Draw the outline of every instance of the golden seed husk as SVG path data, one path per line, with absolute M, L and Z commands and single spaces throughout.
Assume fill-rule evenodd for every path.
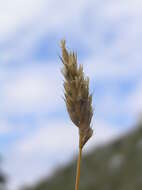
M 64 96 L 67 109 L 67 110 L 72 121 L 79 129 L 80 142 L 79 145 L 81 149 L 89 139 L 92 136 L 93 132 L 92 128 L 90 127 L 91 121 L 93 115 L 92 100 L 92 94 L 89 94 L 89 78 L 84 76 L 83 67 L 80 63 L 80 65 L 77 64 L 77 55 L 73 52 L 68 52 L 65 45 L 65 40 L 62 40 L 61 43 L 62 55 L 61 59 L 63 64 L 63 67 L 62 72 L 64 76 Z

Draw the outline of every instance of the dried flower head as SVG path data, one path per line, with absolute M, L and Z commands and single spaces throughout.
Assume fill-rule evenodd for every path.
M 73 52 L 68 52 L 65 46 L 65 40 L 61 40 L 62 55 L 61 59 L 64 65 L 62 71 L 65 79 L 64 82 L 64 89 L 65 101 L 67 108 L 69 114 L 72 121 L 79 129 L 80 142 L 79 144 L 80 148 L 82 148 L 92 135 L 93 131 L 90 125 L 93 114 L 92 103 L 92 94 L 89 94 L 89 78 L 84 76 L 83 67 L 82 65 L 77 66 L 77 55 Z

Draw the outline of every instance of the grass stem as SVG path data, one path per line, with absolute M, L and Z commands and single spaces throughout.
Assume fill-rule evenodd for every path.
M 79 190 L 80 174 L 80 170 L 81 162 L 82 153 L 82 149 L 80 146 L 79 151 L 79 152 L 77 164 L 77 168 L 76 177 L 75 190 Z

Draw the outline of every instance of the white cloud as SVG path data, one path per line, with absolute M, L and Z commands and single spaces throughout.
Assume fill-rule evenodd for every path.
M 6 113 L 13 112 L 11 113 L 18 112 L 34 112 L 38 111 L 45 110 L 49 112 L 56 108 L 57 109 L 59 105 L 63 102 L 61 97 L 62 95 L 62 88 L 61 90 L 62 81 L 60 77 L 60 70 L 58 66 L 57 67 L 53 64 L 55 66 L 51 66 L 51 63 L 47 64 L 42 64 L 42 66 L 37 64 L 22 69 L 18 69 L 16 74 L 15 72 L 9 75 L 5 82 L 5 84 L 3 87 L 3 93 L 2 99 L 3 97 L 3 103 L 1 107 L 2 110 L 8 112 Z
M 6 120 L 0 120 L 0 135 L 3 135 L 9 133 L 11 130 L 11 128 L 9 124 Z
M 4 47 L 4 49 L 2 45 L 1 54 L 1 63 L 8 63 L 17 61 L 20 62 L 19 57 L 23 60 L 26 56 L 31 54 L 35 47 L 37 47 L 39 41 L 43 36 L 52 34 L 53 32 L 58 34 L 62 34 L 62 37 L 64 37 L 64 31 L 70 31 L 70 26 L 73 24 L 77 25 L 78 21 L 80 18 L 81 14 L 85 7 L 86 1 L 80 1 L 76 2 L 76 7 L 73 2 L 67 2 L 63 0 L 59 2 L 51 0 L 46 1 L 44 0 L 39 0 L 35 1 L 31 0 L 30 1 L 24 0 L 19 1 L 17 0 L 13 0 L 11 1 L 7 0 L 5 1 L 0 1 L 0 41 Z
M 35 23 L 35 21 L 41 13 L 44 7 L 45 3 L 45 1 L 43 0 L 39 1 L 29 0 L 25 0 L 20 1 L 16 0 L 9 1 L 11 0 L 7 0 L 5 1 L 0 1 L 0 32 L 1 36 L 0 40 L 8 40 L 6 39 L 13 36 L 11 35 L 14 35 L 16 31 L 22 29 L 26 24 L 26 28 L 28 25 L 33 23 L 33 20 Z
M 141 0 L 131 1 L 133 0 L 127 1 L 129 0 L 115 2 L 109 1 L 105 2 L 103 1 L 99 5 L 98 2 L 90 0 L 88 2 L 80 0 L 76 2 L 73 1 L 69 2 L 62 0 L 59 3 L 55 0 L 47 0 L 49 1 L 41 0 L 24 0 L 19 1 L 17 0 L 6 0 L 4 1 L 0 1 L 0 26 L 1 30 L 0 30 L 2 38 L 1 39 L 5 40 L 10 36 L 20 29 L 35 25 L 38 21 L 38 26 L 46 27 L 47 29 L 56 28 L 62 26 L 71 24 L 71 22 L 75 22 L 75 19 L 81 18 L 83 14 L 87 7 L 93 12 L 92 8 L 96 10 L 98 15 L 100 14 L 107 19 L 114 20 L 116 21 L 116 19 L 127 15 L 132 16 L 141 16 Z M 99 14 L 98 9 L 100 12 Z
M 76 2 L 76 6 L 74 6 L 74 2 L 66 2 L 65 0 L 61 0 L 60 2 L 48 0 L 49 1 L 41 0 L 35 0 L 37 1 L 31 0 L 23 0 L 19 1 L 17 0 L 9 1 L 11 0 L 7 0 L 5 1 L 0 1 L 0 29 L 1 36 L 0 40 L 2 41 L 8 39 L 14 35 L 20 30 L 24 30 L 29 28 L 29 26 L 32 30 L 34 28 L 36 24 L 36 29 L 41 32 L 41 28 L 44 29 L 46 28 L 46 32 L 51 30 L 59 28 L 65 24 L 65 23 L 69 25 L 69 22 L 73 19 L 78 15 L 78 11 L 80 14 L 85 7 L 86 3 L 87 2 L 79 0 L 80 1 Z M 42 33 L 45 32 L 44 30 Z
M 93 79 L 100 81 L 101 80 L 111 80 L 113 79 L 122 81 L 122 80 L 130 78 L 134 78 L 141 76 L 142 66 L 140 63 L 140 61 L 136 62 L 134 62 L 131 60 L 126 62 L 122 60 L 119 64 L 117 60 L 113 60 L 113 58 L 109 58 L 106 56 L 105 58 L 105 55 L 102 55 L 102 59 L 101 57 L 93 57 L 84 61 L 84 67 L 88 76 L 89 76 Z
M 129 0 L 120 0 L 116 2 L 115 2 L 111 0 L 108 2 L 106 2 L 104 7 L 103 8 L 104 14 L 106 14 L 110 19 L 115 20 L 123 17 L 124 16 L 139 16 L 140 13 L 142 15 L 141 11 L 142 7 L 141 9 L 142 4 L 141 0 L 135 0 L 137 1 Z
M 76 137 L 74 128 L 73 128 L 69 122 L 65 123 L 64 121 L 56 120 L 55 122 L 43 123 L 39 123 L 39 126 L 43 126 L 33 132 L 33 134 L 31 136 L 20 143 L 18 143 L 18 145 L 17 149 L 19 149 L 20 150 L 22 154 L 26 154 L 27 155 L 31 153 L 31 154 L 43 151 L 43 152 L 47 151 L 50 155 L 50 153 L 55 153 L 55 154 L 60 151 L 64 151 L 64 149 L 67 149 L 72 150 L 73 146 L 77 143 L 75 136 Z
M 138 0 L 134 2 L 129 0 L 114 2 L 110 1 L 98 3 L 98 1 L 82 1 L 80 0 L 74 3 L 73 1 L 69 2 L 62 0 L 58 3 L 56 0 L 52 1 L 39 0 L 35 1 L 32 0 L 28 1 L 20 1 L 16 0 L 10 1 L 7 0 L 6 2 L 0 1 L 1 6 L 0 17 L 2 21 L 0 27 L 1 25 L 2 30 L 0 30 L 6 37 L 2 37 L 3 42 L 9 41 L 12 45 L 8 45 L 2 50 L 1 61 L 3 63 L 10 62 L 8 61 L 18 59 L 18 57 L 24 57 L 30 54 L 34 48 L 38 45 L 38 41 L 45 35 L 56 33 L 60 36 L 65 37 L 70 40 L 70 36 L 81 41 L 91 50 L 93 55 L 97 49 L 110 55 L 116 55 L 121 56 L 126 55 L 130 56 L 130 51 L 134 51 L 138 48 L 138 44 L 141 44 L 140 40 L 142 28 L 140 24 L 141 20 L 141 2 L 142 1 Z M 104 36 L 110 29 L 112 30 L 117 29 L 117 32 L 115 40 L 111 47 L 104 47 Z M 89 20 L 84 20 L 85 14 L 88 9 L 90 17 L 89 16 L 90 27 L 86 27 L 85 23 Z M 6 26 L 3 26 L 2 23 L 5 23 Z M 103 57 L 104 53 L 99 56 Z
M 133 91 L 129 96 L 127 101 L 128 109 L 132 113 L 137 117 L 140 116 L 141 118 L 142 110 L 142 100 L 141 102 L 142 98 L 142 82 L 140 79 L 140 82 L 136 85 L 134 90 Z

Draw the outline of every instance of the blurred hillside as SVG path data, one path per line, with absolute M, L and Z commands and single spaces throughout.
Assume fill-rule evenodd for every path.
M 82 162 L 81 175 L 80 190 L 132 190 L 136 189 L 138 190 L 142 189 L 142 123 L 136 129 L 132 131 L 128 134 L 118 139 L 112 143 L 101 147 L 85 156 Z M 45 179 L 31 188 L 25 188 L 24 190 L 65 190 L 74 190 L 75 175 L 76 167 L 76 162 L 73 161 L 70 165 L 64 168 L 57 171 L 54 176 L 49 179 Z
M 1 167 L 0 167 L 0 190 L 4 190 L 5 189 L 6 177 L 4 174 L 2 170 Z M 1 158 L 0 158 L 0 162 L 1 162 Z M 2 166 L 0 165 L 0 166 Z M 1 164 L 1 163 L 0 164 Z

